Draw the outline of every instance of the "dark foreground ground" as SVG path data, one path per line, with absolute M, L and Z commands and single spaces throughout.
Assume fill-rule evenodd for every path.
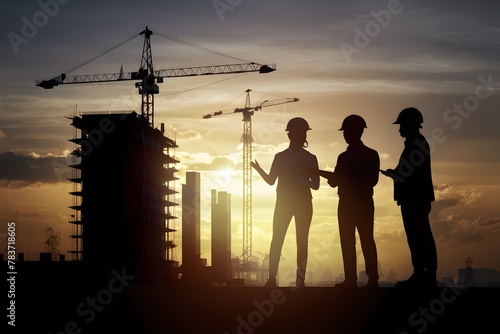
M 7 325 L 8 331 L 2 333 L 128 333 L 246 333 L 479 333 L 500 333 L 500 288 L 461 288 L 441 287 L 434 291 L 401 291 L 395 288 L 382 288 L 367 290 L 360 288 L 344 291 L 329 287 L 281 288 L 270 290 L 253 287 L 193 287 L 137 286 L 129 284 L 126 277 L 118 275 L 103 286 L 84 286 L 76 282 L 46 282 L 39 284 L 17 283 L 16 292 L 15 328 Z M 29 281 L 37 281 L 37 277 L 30 277 Z M 2 315 L 4 323 L 10 320 Z M 3 307 L 5 314 L 10 313 Z

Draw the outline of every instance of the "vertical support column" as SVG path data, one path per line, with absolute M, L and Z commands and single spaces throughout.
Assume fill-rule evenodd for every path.
M 251 115 L 250 111 L 243 111 L 243 134 L 242 138 L 243 146 L 243 247 L 242 260 L 244 264 L 250 262 L 252 253 L 252 169 L 251 165 L 252 157 L 252 151 L 251 146 L 253 141 L 251 123 Z

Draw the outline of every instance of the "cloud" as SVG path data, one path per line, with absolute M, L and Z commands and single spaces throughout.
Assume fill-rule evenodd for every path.
M 469 206 L 479 198 L 482 194 L 473 189 L 465 191 L 460 191 L 453 194 L 453 188 L 448 184 L 444 184 L 440 185 L 434 185 L 436 200 L 433 204 L 432 209 L 430 216 L 430 220 L 438 219 L 444 210 L 455 208 L 459 206 Z
M 33 152 L 27 155 L 19 154 L 12 152 L 2 152 L 0 155 L 0 187 L 14 189 L 24 188 L 30 186 L 35 186 L 40 183 L 52 183 L 65 182 L 67 177 L 69 177 L 71 172 L 65 157 L 50 155 L 42 156 Z
M 211 161 L 207 163 L 191 161 L 184 161 L 187 170 L 206 171 L 217 171 L 227 169 L 231 169 L 235 167 L 235 163 L 227 156 L 215 156 Z
M 381 160 L 386 160 L 390 158 L 390 155 L 387 153 L 380 153 L 379 156 Z
M 460 198 L 460 204 L 467 206 L 474 202 L 480 197 L 482 196 L 482 194 L 477 192 L 475 189 L 471 189 L 473 190 L 459 192 Z
M 456 207 L 460 202 L 461 201 L 457 198 L 445 198 L 441 199 L 437 199 L 432 205 L 432 210 L 430 216 L 430 220 L 437 219 L 440 217 L 441 212 L 447 209 Z
M 500 218 L 498 217 L 492 217 L 487 219 L 480 224 L 483 226 L 491 226 L 496 225 L 496 227 L 499 227 L 500 225 Z
M 441 185 L 434 185 L 434 191 L 437 193 L 444 193 L 448 192 L 451 188 L 452 187 L 448 184 L 443 184 Z
M 490 230 L 500 228 L 500 218 L 496 217 L 486 217 L 472 213 L 469 210 L 464 212 L 464 207 L 471 208 L 476 200 L 483 195 L 474 189 L 455 192 L 452 186 L 448 184 L 434 185 L 437 200 L 433 204 L 430 216 L 433 232 L 436 240 L 450 245 L 457 246 L 469 244 L 482 243 L 491 235 Z M 446 211 L 447 215 L 443 216 Z
M 459 246 L 469 244 L 480 243 L 484 241 L 488 238 L 488 229 L 484 227 L 484 222 L 491 219 L 486 220 L 480 217 L 473 217 L 469 215 L 459 215 L 457 216 L 450 216 L 442 220 L 433 222 L 432 225 L 433 231 L 435 238 L 441 242 L 456 246 Z
M 176 132 L 176 138 L 179 139 L 197 140 L 202 139 L 202 135 L 197 131 L 190 129 L 188 129 L 188 130 Z

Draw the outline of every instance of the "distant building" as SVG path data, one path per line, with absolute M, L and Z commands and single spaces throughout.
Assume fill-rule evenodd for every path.
M 489 268 L 472 268 L 468 267 L 470 268 L 458 269 L 458 279 L 457 284 L 460 285 L 470 286 L 477 287 L 500 287 L 500 272 L 495 269 Z
M 217 192 L 216 190 L 212 190 L 211 205 L 212 209 L 211 213 L 212 227 L 212 270 L 211 268 L 212 281 L 222 283 L 232 278 L 231 265 L 231 195 L 226 192 Z
M 178 262 L 173 259 L 173 251 L 175 244 L 172 237 L 174 216 L 173 209 L 177 204 L 171 199 L 176 192 L 173 187 L 176 160 L 171 155 L 176 145 L 175 141 L 165 136 L 162 130 L 154 129 L 143 119 L 134 112 L 126 113 L 104 113 L 96 112 L 73 116 L 71 125 L 75 128 L 74 138 L 70 140 L 76 145 L 73 153 L 76 162 L 71 166 L 74 170 L 71 180 L 74 184 L 72 213 L 70 221 L 73 226 L 73 253 L 76 260 L 82 260 L 89 273 L 89 279 L 96 277 L 108 277 L 111 269 L 120 270 L 125 267 L 126 272 L 136 276 L 136 282 L 159 283 L 172 279 L 176 279 Z
M 192 282 L 200 279 L 200 269 L 202 268 L 200 244 L 200 173 L 196 172 L 186 172 L 186 184 L 182 185 L 182 263 L 181 267 L 182 275 L 182 279 L 187 282 Z

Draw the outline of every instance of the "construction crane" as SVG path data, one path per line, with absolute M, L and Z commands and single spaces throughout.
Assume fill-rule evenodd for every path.
M 244 265 L 250 263 L 252 254 L 252 169 L 251 165 L 252 157 L 252 141 L 253 143 L 251 118 L 254 114 L 254 112 L 260 110 L 265 107 L 269 107 L 282 104 L 294 102 L 298 102 L 300 98 L 286 98 L 274 100 L 266 100 L 258 104 L 251 105 L 250 100 L 250 94 L 251 90 L 247 88 L 245 106 L 242 108 L 237 108 L 230 112 L 219 111 L 209 114 L 203 116 L 204 119 L 209 119 L 215 116 L 219 116 L 229 114 L 241 113 L 243 116 L 243 133 L 240 140 L 243 144 L 243 249 L 241 259 Z
M 76 68 L 74 70 L 85 65 L 121 45 L 140 35 L 144 35 L 144 41 L 140 69 L 136 72 L 128 72 L 124 73 L 121 69 L 119 73 L 82 75 L 69 76 L 65 73 L 47 80 L 36 80 L 34 85 L 47 89 L 52 89 L 56 86 L 61 85 L 73 84 L 94 83 L 117 82 L 130 80 L 136 81 L 135 86 L 141 96 L 141 114 L 144 119 L 147 119 L 149 125 L 154 128 L 154 96 L 160 92 L 157 83 L 163 83 L 163 78 L 199 76 L 221 74 L 228 74 L 252 72 L 268 73 L 276 70 L 275 64 L 268 65 L 264 65 L 252 62 L 236 64 L 179 68 L 158 70 L 154 71 L 150 38 L 153 33 L 146 25 L 146 29 L 107 51 Z M 185 45 L 196 46 L 193 44 L 184 42 Z M 203 50 L 213 52 L 212 50 L 206 48 L 202 48 Z M 158 35 L 170 39 L 174 39 L 160 34 Z M 216 54 L 225 55 L 220 53 Z

